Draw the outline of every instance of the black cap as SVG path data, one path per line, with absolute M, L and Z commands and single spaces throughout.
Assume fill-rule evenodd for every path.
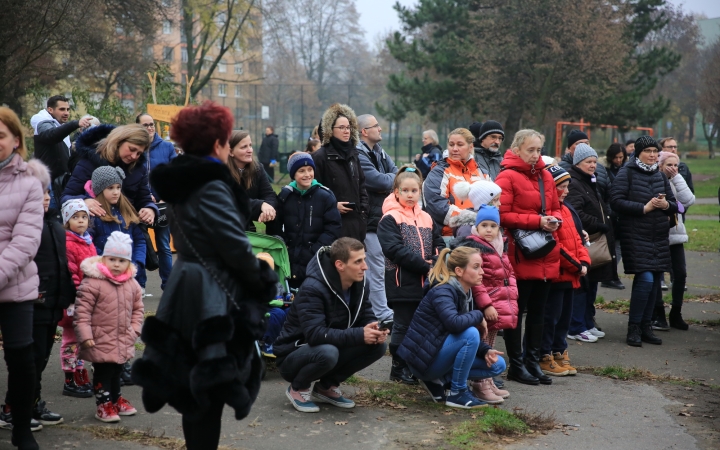
M 502 125 L 498 122 L 493 120 L 489 120 L 484 122 L 481 127 L 479 132 L 479 136 L 477 137 L 478 141 L 482 141 L 486 137 L 491 134 L 498 134 L 502 135 L 504 141 L 505 135 Z
M 580 130 L 576 129 L 570 131 L 567 138 L 568 142 L 567 146 L 570 147 L 580 140 L 586 139 L 590 140 L 586 133 Z

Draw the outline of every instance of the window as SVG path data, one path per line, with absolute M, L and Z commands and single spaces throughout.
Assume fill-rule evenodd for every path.
M 163 59 L 166 61 L 173 61 L 173 48 L 171 47 L 164 47 L 163 50 Z
M 226 97 L 227 96 L 226 92 L 227 88 L 227 84 L 221 83 L 219 84 L 218 85 L 218 96 L 222 97 Z
M 242 97 L 242 92 L 241 85 L 235 85 L 235 97 L 238 98 Z
M 239 62 L 241 63 L 235 63 L 234 68 L 234 72 L 236 75 L 240 75 L 243 74 L 243 63 Z
M 184 24 L 181 23 L 180 25 L 180 29 L 181 43 L 186 43 L 187 41 L 184 25 Z
M 236 107 L 235 110 L 235 118 L 238 123 L 240 119 L 242 116 L 242 108 L 240 107 Z
M 187 49 L 186 47 L 182 47 L 181 50 L 181 61 L 184 63 L 188 62 L 188 54 Z
M 164 20 L 163 23 L 163 34 L 168 35 L 172 33 L 172 22 L 169 20 Z
M 223 61 L 221 60 L 218 65 L 218 69 L 219 73 L 226 73 L 227 71 L 227 64 Z

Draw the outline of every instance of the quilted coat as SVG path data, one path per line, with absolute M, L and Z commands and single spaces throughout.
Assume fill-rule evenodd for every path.
M 118 218 L 121 223 L 103 221 L 98 217 L 91 217 L 92 228 L 89 231 L 93 237 L 93 241 L 98 255 L 102 255 L 107 240 L 111 233 L 115 231 L 119 231 L 129 236 L 132 240 L 132 262 L 140 267 L 144 267 L 146 259 L 146 242 L 143 234 L 138 224 L 134 223 L 127 228 L 125 221 L 120 212 L 118 206 L 112 206 L 108 213 Z
M 412 302 L 419 303 L 423 297 L 423 288 L 427 275 L 436 259 L 438 252 L 446 246 L 438 228 L 433 222 L 429 214 L 423 211 L 418 204 L 411 208 L 401 206 L 393 192 L 387 196 L 383 204 L 384 215 L 378 224 L 378 237 L 385 259 L 385 290 L 389 306 L 396 302 Z
M 562 219 L 565 226 L 561 227 L 557 232 L 558 244 L 560 248 L 560 276 L 553 281 L 554 284 L 561 283 L 572 283 L 572 288 L 576 289 L 581 286 L 580 279 L 580 274 L 583 266 L 590 267 L 590 259 L 589 254 L 575 226 L 573 226 L 573 215 L 569 208 L 565 205 L 561 204 Z
M 669 244 L 669 231 L 672 218 L 678 211 L 674 195 L 667 177 L 656 168 L 648 172 L 639 167 L 633 157 L 619 172 L 610 190 L 611 201 L 614 211 L 619 215 L 620 239 L 625 274 L 635 274 L 648 271 L 657 272 L 669 272 L 671 267 Z M 670 207 L 665 211 L 656 209 L 644 214 L 644 207 L 650 199 L 663 192 Z
M 123 364 L 133 358 L 135 353 L 134 343 L 140 335 L 144 312 L 141 287 L 134 278 L 138 269 L 131 263 L 126 272 L 118 276 L 113 276 L 107 267 L 103 265 L 101 256 L 96 256 L 85 260 L 80 264 L 85 276 L 77 292 L 75 303 L 74 325 L 79 344 L 89 339 L 94 340 L 95 346 L 88 348 L 81 348 L 79 358 L 97 363 L 110 363 Z
M 449 224 L 452 217 L 459 214 L 463 210 L 473 206 L 469 199 L 464 200 L 456 199 L 453 192 L 454 185 L 460 181 L 466 181 L 470 183 L 484 179 L 490 178 L 481 172 L 472 156 L 464 162 L 447 158 L 437 163 L 432 169 L 423 183 L 423 202 L 426 210 L 436 223 L 444 225 L 442 232 L 443 236 L 453 236 L 453 231 Z
M 68 230 L 66 233 L 66 243 L 68 267 L 74 284 L 77 289 L 84 278 L 84 273 L 81 268 L 81 264 L 85 259 L 98 255 L 95 246 L 91 243 L 89 244 L 83 239 L 76 234 Z
M 560 249 L 557 245 L 549 254 L 542 258 L 532 259 L 526 259 L 515 245 L 511 230 L 515 229 L 534 230 L 540 230 L 541 199 L 538 180 L 538 176 L 542 176 L 545 190 L 546 215 L 551 215 L 562 220 L 556 188 L 551 174 L 543 169 L 546 165 L 540 158 L 533 168 L 510 150 L 505 153 L 502 164 L 503 169 L 494 182 L 502 188 L 500 212 L 501 225 L 505 230 L 508 240 L 508 255 L 518 280 L 553 280 L 559 276 Z
M 476 308 L 483 311 L 490 306 L 494 307 L 498 314 L 498 320 L 494 322 L 487 322 L 488 330 L 512 329 L 517 326 L 518 313 L 519 309 L 517 303 L 518 293 L 517 284 L 512 266 L 506 253 L 499 255 L 493 247 L 483 239 L 475 235 L 471 235 L 464 239 L 454 242 L 454 246 L 465 246 L 479 249 L 483 260 L 482 268 L 484 273 L 481 285 L 472 288 L 473 297 Z
M 40 245 L 43 222 L 43 188 L 38 178 L 39 171 L 43 171 L 46 178 L 48 169 L 38 162 L 25 163 L 20 155 L 15 154 L 12 159 L 0 172 L 0 302 L 20 302 L 38 299 L 38 283 L 37 266 L 33 260 Z
M 679 173 L 670 179 L 670 186 L 678 202 L 682 204 L 686 209 L 695 203 L 695 196 L 683 177 Z M 682 214 L 677 214 L 677 225 L 671 228 L 669 234 L 669 244 L 672 245 L 682 244 L 688 242 L 688 237 Z
M 412 373 L 424 374 L 436 359 L 447 337 L 451 334 L 460 333 L 471 327 L 479 325 L 483 319 L 483 313 L 478 310 L 469 310 L 471 299 L 471 292 L 464 292 L 458 281 L 453 276 L 450 282 L 429 287 L 414 315 L 407 333 L 398 351 L 399 355 L 414 369 Z M 483 358 L 491 347 L 481 341 L 477 353 L 478 357 Z

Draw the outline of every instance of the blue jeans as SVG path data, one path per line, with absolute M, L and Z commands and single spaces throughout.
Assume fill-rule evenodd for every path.
M 480 343 L 480 333 L 475 327 L 470 327 L 461 333 L 448 336 L 435 360 L 423 375 L 419 374 L 411 366 L 411 371 L 419 378 L 425 380 L 440 379 L 444 381 L 450 376 L 451 382 L 451 391 L 459 391 L 467 388 L 467 379 L 480 379 L 498 376 L 505 370 L 506 366 L 504 359 L 499 356 L 496 363 L 489 367 L 483 358 L 478 358 L 477 353 Z
M 570 324 L 568 334 L 573 335 L 577 335 L 594 327 L 595 308 L 594 303 L 596 299 L 598 287 L 598 282 L 587 282 L 587 289 L 582 287 L 574 290 L 573 299 L 572 315 Z
M 159 275 L 161 279 L 161 289 L 163 290 L 170 275 L 173 263 L 172 258 L 172 253 L 170 247 L 170 226 L 165 227 L 158 227 L 154 228 L 155 238 L 159 263 Z
M 566 338 L 569 329 L 571 317 L 573 310 L 573 288 L 566 289 L 550 290 L 545 307 L 543 333 L 541 348 L 541 355 L 547 355 L 556 352 L 562 353 L 568 348 Z
M 660 291 L 660 284 L 663 274 L 662 272 L 649 272 L 636 273 L 634 277 L 630 302 L 629 323 L 634 324 L 639 324 L 651 321 L 656 297 Z

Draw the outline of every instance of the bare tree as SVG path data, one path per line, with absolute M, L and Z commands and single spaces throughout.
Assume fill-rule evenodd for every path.
M 704 53 L 705 65 L 700 76 L 701 81 L 699 88 L 699 109 L 703 119 L 703 133 L 708 142 L 709 150 L 709 157 L 714 159 L 713 139 L 717 136 L 720 129 L 720 38 L 708 48 Z

